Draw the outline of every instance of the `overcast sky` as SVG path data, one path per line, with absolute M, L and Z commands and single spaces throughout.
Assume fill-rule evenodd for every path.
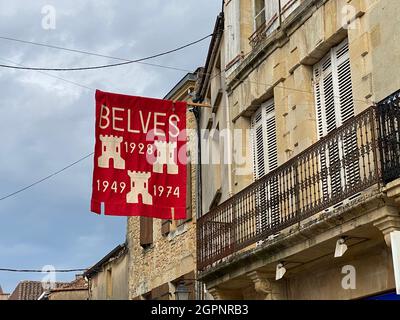
M 169 50 L 205 36 L 213 31 L 215 19 L 221 8 L 221 0 L 130 0 L 78 0 L 48 1 L 0 0 L 0 36 L 10 37 L 99 53 L 124 58 L 134 59 Z M 11 70 L 0 68 L 0 128 L 1 140 L 0 163 L 0 198 L 55 171 L 94 151 L 94 91 L 33 71 Z M 57 176 L 20 194 L 0 202 L 0 268 L 40 269 L 45 265 L 53 265 L 57 268 L 85 268 L 95 263 L 117 245 L 125 241 L 126 218 L 98 216 L 89 211 L 91 191 L 92 162 L 90 158 Z M 184 76 L 185 72 L 136 64 L 110 69 L 90 71 L 50 73 L 91 88 L 142 96 L 162 97 Z M 114 60 L 0 40 L 0 64 L 6 64 L 10 60 L 26 66 L 55 67 L 74 67 L 119 62 Z M 210 38 L 204 42 L 180 52 L 149 61 L 154 63 L 192 70 L 204 65 Z M 0 284 L 6 292 L 11 292 L 20 280 L 41 280 L 42 274 L 17 274 L 0 272 Z M 44 29 L 42 9 L 46 5 L 52 5 L 57 13 L 55 29 Z M 71 280 L 75 275 L 58 275 L 58 280 Z

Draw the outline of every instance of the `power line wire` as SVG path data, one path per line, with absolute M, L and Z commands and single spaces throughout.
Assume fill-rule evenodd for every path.
M 206 36 L 182 46 L 178 47 L 174 49 L 163 52 L 146 57 L 134 60 L 130 60 L 118 63 L 102 65 L 85 67 L 67 68 L 53 68 L 31 67 L 14 66 L 10 65 L 0 64 L 0 67 L 14 69 L 22 70 L 41 71 L 73 71 L 94 70 L 108 68 L 126 65 L 134 63 L 138 63 L 143 61 L 152 59 L 173 53 L 194 45 L 203 41 L 208 38 L 214 34 L 210 34 Z M 79 52 L 80 50 L 69 49 L 68 51 L 74 51 Z M 83 51 L 80 52 L 83 53 Z
M 44 75 L 60 80 L 61 80 L 70 84 L 81 87 L 88 90 L 95 91 L 96 89 L 83 84 L 57 76 L 46 72 L 40 71 L 35 71 L 37 72 Z M 20 66 L 24 66 L 24 65 L 8 59 L 0 58 L 0 61 L 4 61 L 15 64 Z
M 77 71 L 97 69 L 123 65 L 134 63 L 139 63 L 152 66 L 186 72 L 192 72 L 191 70 L 157 64 L 141 62 L 145 60 L 150 59 L 177 51 L 200 42 L 213 35 L 213 33 L 200 39 L 178 48 L 145 58 L 134 60 L 130 60 L 123 58 L 106 55 L 82 50 L 74 49 L 25 40 L 2 36 L 0 36 L 0 39 L 35 45 L 55 49 L 101 57 L 114 59 L 126 62 L 118 64 L 113 64 L 101 66 L 78 68 L 59 68 L 55 69 L 49 68 L 38 68 L 28 67 L 19 63 L 16 63 L 9 60 L 9 62 L 16 64 L 18 66 L 0 65 L 0 67 L 24 70 L 39 71 Z M 277 88 L 305 93 L 314 94 L 314 92 L 280 85 L 275 85 L 267 83 L 263 83 L 258 81 L 252 81 L 249 79 L 242 80 L 238 77 L 236 77 L 231 80 L 237 80 L 245 82 L 253 83 L 260 86 L 261 85 Z M 79 84 L 75 82 L 42 72 L 44 74 L 85 88 L 95 90 L 94 88 L 90 88 L 84 85 Z M 220 72 L 212 76 L 209 81 L 221 75 L 225 70 L 221 70 Z M 371 103 L 371 101 L 354 99 L 352 100 L 365 103 Z M 251 50 L 243 55 L 243 59 L 253 51 Z M 199 72 L 199 75 L 204 75 L 211 74 L 213 73 Z M 335 96 L 333 97 L 340 98 L 339 96 Z
M 81 162 L 90 157 L 95 153 L 93 152 L 89 154 L 72 163 L 57 171 L 29 185 L 9 194 L 4 196 L 0 198 L 0 202 L 6 199 L 16 195 L 39 184 L 63 172 Z
M 83 50 L 73 49 L 65 47 L 58 46 L 25 40 L 18 39 L 10 37 L 0 36 L 0 39 L 5 40 L 28 44 L 60 50 L 70 52 L 83 54 L 93 56 L 101 57 L 111 59 L 129 62 L 133 60 L 129 59 L 118 57 L 102 54 L 97 53 Z M 177 67 L 163 65 L 154 63 L 150 63 L 141 61 L 136 62 L 136 63 L 150 66 L 179 71 L 186 72 L 193 72 L 190 70 Z
M 49 270 L 29 269 L 16 269 L 4 268 L 0 268 L 0 272 L 6 272 L 25 273 L 45 273 L 50 272 L 61 273 L 80 272 L 86 271 L 89 269 L 65 269 Z

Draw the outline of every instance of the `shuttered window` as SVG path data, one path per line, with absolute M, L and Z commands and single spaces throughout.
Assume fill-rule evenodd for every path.
M 338 46 L 333 48 L 328 55 L 321 60 L 322 61 L 314 66 L 314 85 L 318 124 L 318 137 L 320 138 L 324 136 L 341 125 L 347 120 L 354 116 L 354 107 L 352 91 L 350 66 L 348 41 L 346 40 Z
M 259 179 L 278 167 L 277 140 L 276 127 L 275 108 L 273 98 L 262 105 L 253 116 L 251 122 L 252 129 L 254 169 L 254 179 Z M 279 196 L 278 181 L 271 177 L 266 185 L 257 192 L 257 209 L 261 214 L 259 215 L 260 219 L 257 221 L 257 225 L 262 231 L 274 227 L 279 221 Z
M 153 243 L 153 219 L 148 217 L 145 217 L 141 216 L 140 219 L 140 244 L 143 248 L 147 248 L 149 246 Z
M 314 66 L 314 86 L 317 122 L 317 133 L 319 139 L 325 136 L 332 131 L 339 127 L 345 122 L 354 116 L 354 108 L 348 40 L 347 39 L 340 44 L 332 49 L 319 63 Z M 330 145 L 327 149 L 325 153 L 321 154 L 320 164 L 323 169 L 329 167 L 330 175 L 326 176 L 322 183 L 323 196 L 327 198 L 329 193 L 339 191 L 345 187 L 351 187 L 358 183 L 359 179 L 359 168 L 358 160 L 349 153 L 356 149 L 357 137 L 355 132 L 348 135 L 336 144 Z M 343 168 L 344 162 L 347 165 Z
M 263 104 L 256 112 L 253 116 L 251 122 L 253 138 L 254 173 L 255 179 L 259 179 L 267 173 L 278 167 L 277 153 L 276 128 L 275 109 L 273 99 Z

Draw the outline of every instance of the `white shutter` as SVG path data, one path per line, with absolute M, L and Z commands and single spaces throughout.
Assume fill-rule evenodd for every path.
M 252 118 L 253 145 L 254 165 L 254 173 L 255 179 L 259 179 L 278 167 L 277 140 L 276 127 L 275 108 L 273 98 L 262 105 L 257 111 Z M 262 232 L 269 228 L 273 228 L 279 221 L 279 189 L 277 179 L 271 177 L 258 192 L 256 201 L 259 214 L 257 221 L 257 228 Z
M 351 69 L 349 55 L 349 48 L 348 41 L 345 41 L 335 48 L 334 52 L 337 66 L 338 95 L 339 94 L 338 100 L 340 111 L 340 123 L 342 124 L 354 116 L 354 104 L 351 77 Z M 342 153 L 347 157 L 346 162 L 347 164 L 344 171 L 344 178 L 346 182 L 346 186 L 350 188 L 358 184 L 360 179 L 359 168 L 359 162 L 357 157 L 352 155 L 351 153 L 357 152 L 357 132 L 350 132 L 343 140 Z
M 252 127 L 252 135 L 253 143 L 252 141 L 253 149 L 254 171 L 254 178 L 257 179 L 265 175 L 265 165 L 264 158 L 265 154 L 264 139 L 264 134 L 262 122 L 262 112 L 261 107 L 253 116 L 251 125 Z
M 314 66 L 314 85 L 316 112 L 318 123 L 318 137 L 321 138 L 330 132 L 335 129 L 354 116 L 354 111 L 353 92 L 351 84 L 350 59 L 349 56 L 349 47 L 347 39 L 338 46 L 332 49 L 327 56 Z
M 349 56 L 349 49 L 348 42 L 346 41 L 334 49 L 335 60 L 337 67 L 337 76 L 339 101 L 340 115 L 340 126 L 346 121 L 354 116 L 354 105 L 352 88 L 351 77 L 351 72 Z
M 270 101 L 263 105 L 265 114 L 265 125 L 266 147 L 266 157 L 267 173 L 277 168 L 278 166 L 277 144 L 276 123 L 275 112 L 275 108 L 273 100 Z
M 354 116 L 354 106 L 351 79 L 350 64 L 348 46 L 348 41 L 346 40 L 338 46 L 332 49 L 329 54 L 314 66 L 314 84 L 316 111 L 316 115 L 318 123 L 318 137 L 321 138 L 333 130 L 340 126 L 349 119 Z
M 277 168 L 278 166 L 277 140 L 276 125 L 275 110 L 275 106 L 273 100 L 271 100 L 264 104 L 265 112 L 265 116 L 266 126 L 265 124 L 267 151 L 266 157 L 267 167 L 267 171 L 270 172 Z M 270 178 L 267 190 L 268 202 L 266 215 L 263 222 L 269 224 L 268 226 L 271 228 L 275 227 L 279 222 L 279 188 L 278 179 L 276 176 Z
M 253 136 L 253 141 L 254 173 L 255 178 L 258 179 L 278 167 L 276 132 L 276 128 L 275 109 L 273 100 L 269 100 L 260 107 L 253 116 L 251 121 Z
M 225 58 L 226 64 L 228 64 L 235 58 L 240 54 L 240 0 L 232 0 L 226 4 L 225 9 L 225 44 L 226 49 Z
M 319 139 L 323 137 L 335 129 L 354 116 L 354 107 L 351 78 L 348 41 L 346 40 L 333 49 L 319 63 L 314 66 L 314 85 L 317 125 L 317 133 Z M 321 188 L 324 198 L 328 197 L 329 193 L 333 193 L 342 190 L 346 187 L 350 187 L 359 181 L 358 160 L 346 161 L 346 166 L 343 171 L 343 158 L 353 158 L 348 154 L 356 149 L 357 145 L 357 140 L 356 133 L 347 135 L 347 137 L 336 144 L 329 145 L 325 153 L 321 153 L 320 158 L 321 171 L 329 167 L 329 175 L 322 179 Z

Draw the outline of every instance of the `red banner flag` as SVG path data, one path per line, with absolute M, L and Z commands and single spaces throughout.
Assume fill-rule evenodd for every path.
M 144 216 L 165 219 L 186 219 L 186 166 L 187 162 L 186 145 L 187 141 L 186 126 L 186 103 L 124 95 L 104 92 L 96 90 L 96 114 L 94 168 L 92 187 L 91 211 L 101 214 L 101 206 L 103 202 L 105 215 L 130 216 Z

